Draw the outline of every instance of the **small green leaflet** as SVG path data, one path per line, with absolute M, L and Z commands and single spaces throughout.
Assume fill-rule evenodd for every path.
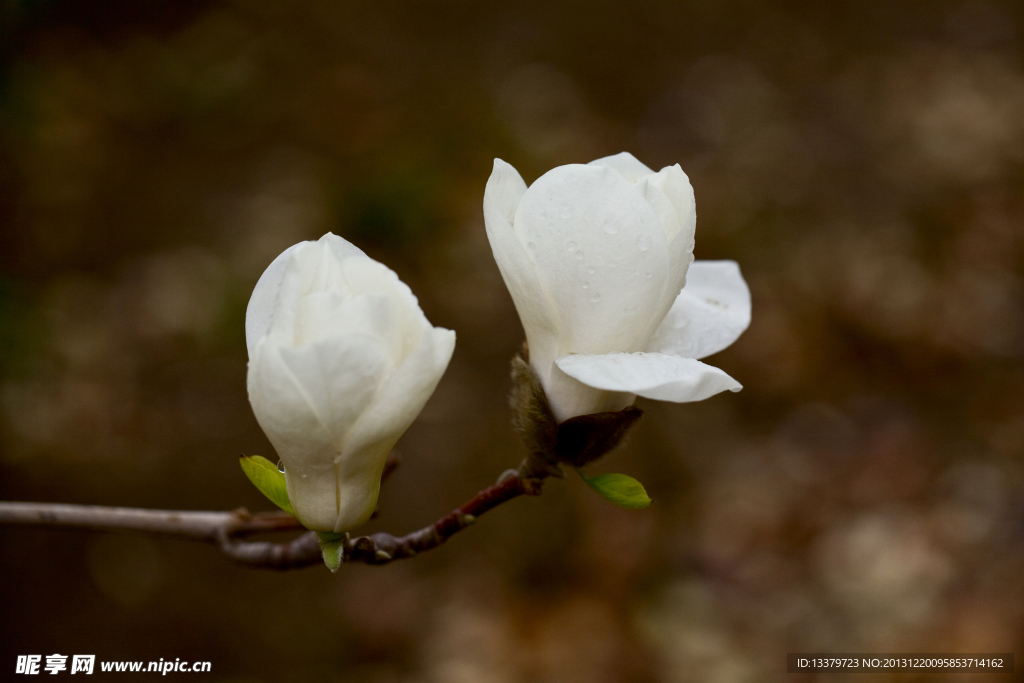
M 604 474 L 593 477 L 587 477 L 582 471 L 577 470 L 580 476 L 588 486 L 608 501 L 625 508 L 634 509 L 642 509 L 647 507 L 653 502 L 642 485 L 639 481 L 625 474 L 615 473 Z
M 323 559 L 325 564 L 332 573 L 337 571 L 344 559 L 344 548 L 346 535 L 342 533 L 324 532 L 317 532 Z
M 284 473 L 280 472 L 278 467 L 262 456 L 241 456 L 240 464 L 244 472 L 251 482 L 272 502 L 287 513 L 294 515 L 287 492 Z

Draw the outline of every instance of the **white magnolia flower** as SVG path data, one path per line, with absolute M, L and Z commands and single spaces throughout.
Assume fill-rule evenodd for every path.
M 338 236 L 329 233 L 316 242 L 302 242 L 287 249 L 267 268 L 255 287 L 246 313 L 246 340 L 249 354 L 248 394 L 256 418 L 283 461 L 290 502 L 299 520 L 310 529 L 340 532 L 366 522 L 376 506 L 382 469 L 389 451 L 414 420 L 434 390 L 454 351 L 455 332 L 430 326 L 411 291 L 394 272 Z
M 750 320 L 750 293 L 735 261 L 692 262 L 696 216 L 693 189 L 678 164 L 655 173 L 627 152 L 581 165 L 560 166 L 542 175 L 529 189 L 513 167 L 497 158 L 484 195 L 485 224 L 492 250 L 523 324 L 529 346 L 530 362 L 541 382 L 557 421 L 595 412 L 622 410 L 638 396 L 679 402 L 700 401 L 724 390 L 738 391 L 742 386 L 722 371 L 696 360 L 726 348 L 746 329 Z

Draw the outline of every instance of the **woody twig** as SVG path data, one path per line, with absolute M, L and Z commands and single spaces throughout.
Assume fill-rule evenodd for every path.
M 627 431 L 643 414 L 636 406 L 616 412 L 584 415 L 556 424 L 539 382 L 524 357 L 515 356 L 512 366 L 513 390 L 510 398 L 514 426 L 530 453 L 517 469 L 504 472 L 495 484 L 478 492 L 462 505 L 426 527 L 399 537 L 384 532 L 344 538 L 343 561 L 379 565 L 410 557 L 435 548 L 475 522 L 479 516 L 521 495 L 540 495 L 545 478 L 563 476 L 562 465 L 579 468 L 599 458 L 618 445 Z M 231 559 L 248 567 L 282 570 L 297 569 L 322 563 L 322 553 L 316 532 L 309 531 L 287 542 L 247 541 L 244 537 L 255 533 L 300 531 L 305 529 L 292 515 L 282 512 L 249 514 L 244 508 L 228 512 L 202 512 L 38 503 L 0 502 L 0 524 L 44 526 L 111 531 L 131 531 L 216 544 Z M 389 476 L 400 462 L 396 453 L 392 453 L 384 467 L 383 478 Z
M 243 537 L 256 533 L 297 531 L 305 529 L 293 516 L 280 512 L 250 514 L 243 509 L 227 512 L 188 511 L 22 502 L 0 502 L 0 524 L 38 526 L 106 531 L 128 531 L 217 544 L 230 559 L 249 567 L 282 570 L 298 569 L 322 563 L 321 553 L 315 532 L 307 532 L 288 542 L 246 541 Z M 461 506 L 423 529 L 398 537 L 385 533 L 350 538 L 346 541 L 345 561 L 379 564 L 410 557 L 440 545 L 453 535 L 474 523 L 480 515 L 520 495 L 540 493 L 542 479 L 552 473 L 548 466 L 534 464 L 529 457 L 518 470 L 506 472 L 498 483 L 481 491 Z

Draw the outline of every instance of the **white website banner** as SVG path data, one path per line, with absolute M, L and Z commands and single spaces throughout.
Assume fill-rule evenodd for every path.
M 210 661 L 182 661 L 179 657 L 173 660 L 161 658 L 156 661 L 110 661 L 102 660 L 97 662 L 96 655 L 65 655 L 56 653 L 51 655 L 30 654 L 17 656 L 15 674 L 30 675 L 48 674 L 53 675 L 62 673 L 91 675 L 96 671 L 115 673 L 119 672 L 132 673 L 157 673 L 164 675 L 171 673 L 208 673 L 213 669 Z

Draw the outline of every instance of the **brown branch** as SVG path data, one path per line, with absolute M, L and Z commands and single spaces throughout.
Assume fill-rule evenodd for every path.
M 113 531 L 132 531 L 217 544 L 229 558 L 247 566 L 280 570 L 298 569 L 320 563 L 322 559 L 316 533 L 307 532 L 287 543 L 240 540 L 245 535 L 264 532 L 294 531 L 305 529 L 293 516 L 280 512 L 250 514 L 244 509 L 227 512 L 203 512 L 39 503 L 0 502 L 0 524 L 56 527 Z M 434 548 L 474 522 L 478 516 L 509 500 L 524 494 L 539 495 L 542 481 L 547 476 L 561 476 L 558 467 L 537 457 L 527 458 L 518 470 L 506 472 L 498 483 L 481 491 L 461 506 L 429 526 L 401 537 L 380 533 L 346 540 L 345 561 L 382 564 Z
M 294 517 L 283 512 L 260 513 L 253 515 L 242 509 L 226 512 L 175 511 L 117 507 L 36 503 L 0 502 L 0 524 L 38 525 L 99 530 L 127 530 L 188 539 L 216 541 L 219 534 L 240 535 L 262 532 L 299 530 L 303 528 Z
M 480 515 L 522 494 L 539 495 L 545 478 L 563 476 L 559 461 L 579 468 L 615 448 L 642 413 L 634 406 L 618 412 L 579 416 L 557 424 L 538 378 L 524 357 L 515 356 L 512 363 L 513 390 L 510 399 L 515 426 L 530 453 L 517 469 L 506 471 L 493 486 L 488 487 L 433 524 L 400 537 L 383 532 L 353 538 L 344 536 L 343 561 L 378 565 L 413 556 L 436 547 L 475 522 Z M 251 515 L 243 509 L 230 512 L 191 512 L 91 506 L 0 502 L 0 524 L 44 525 L 101 530 L 127 530 L 216 543 L 229 558 L 247 566 L 283 570 L 301 568 L 322 562 L 318 536 L 311 531 L 285 543 L 243 541 L 239 537 L 256 532 L 295 531 L 303 528 L 295 518 L 282 512 Z M 389 454 L 381 478 L 386 479 L 401 462 L 397 452 Z
M 479 516 L 499 505 L 523 494 L 539 495 L 543 476 L 526 477 L 521 474 L 522 467 L 519 472 L 510 472 L 494 485 L 481 491 L 457 509 L 428 526 L 400 537 L 383 532 L 351 539 L 346 543 L 345 562 L 361 562 L 369 564 L 385 564 L 394 560 L 407 558 L 439 546 L 456 533 L 473 524 Z
M 296 531 L 305 529 L 294 517 L 283 512 L 249 513 L 243 509 L 227 512 L 186 511 L 21 502 L 0 502 L 0 524 L 37 526 L 112 531 L 131 531 L 189 540 L 217 543 L 225 554 L 237 562 L 253 566 L 280 569 L 300 568 L 321 561 L 315 534 L 307 533 L 288 543 L 249 542 L 238 539 L 253 533 Z
M 287 543 L 259 542 L 238 541 L 226 535 L 219 539 L 220 549 L 233 560 L 241 564 L 257 568 L 280 570 L 299 569 L 322 563 L 319 542 L 314 532 L 307 532 Z

